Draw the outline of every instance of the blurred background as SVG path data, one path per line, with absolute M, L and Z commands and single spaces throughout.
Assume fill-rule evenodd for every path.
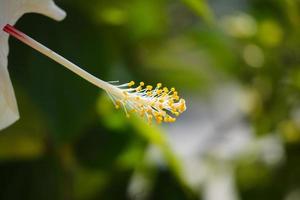
M 132 80 L 154 84 L 160 82 L 169 87 L 174 86 L 187 101 L 187 111 L 179 117 L 176 123 L 160 126 L 154 125 L 150 126 L 143 120 L 137 117 L 126 118 L 123 110 L 116 111 L 105 93 L 47 58 L 14 39 L 10 40 L 9 68 L 20 110 L 21 120 L 0 133 L 0 199 L 47 200 L 61 200 L 134 199 L 138 200 L 159 199 L 248 200 L 300 200 L 300 2 L 296 0 L 110 0 L 56 0 L 57 4 L 67 11 L 68 16 L 63 22 L 58 23 L 40 15 L 28 14 L 17 23 L 16 27 L 100 78 L 107 81 L 118 80 L 122 83 Z

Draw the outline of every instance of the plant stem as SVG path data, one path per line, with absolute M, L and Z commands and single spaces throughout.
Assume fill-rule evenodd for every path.
M 3 31 L 7 32 L 9 34 L 19 40 L 38 51 L 48 57 L 60 64 L 64 66 L 76 74 L 93 84 L 105 90 L 110 90 L 112 86 L 106 82 L 99 79 L 98 78 L 82 69 L 78 66 L 53 51 L 35 40 L 18 30 L 14 27 L 8 24 L 3 28 Z

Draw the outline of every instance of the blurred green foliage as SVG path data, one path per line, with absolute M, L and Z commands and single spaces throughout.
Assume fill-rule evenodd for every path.
M 185 95 L 201 95 L 227 81 L 239 82 L 243 87 L 251 104 L 247 110 L 248 120 L 258 137 L 268 134 L 279 134 L 284 142 L 286 153 L 286 160 L 279 167 L 270 169 L 258 161 L 237 163 L 236 172 L 238 188 L 242 199 L 282 199 L 291 191 L 300 189 L 300 126 L 293 116 L 294 112 L 299 109 L 300 75 L 299 63 L 300 53 L 300 3 L 295 0 L 240 0 L 245 7 L 241 10 L 236 0 L 231 11 L 224 14 L 221 11 L 225 3 L 220 0 L 184 0 L 180 1 L 160 0 L 115 0 L 111 1 L 89 0 L 62 0 L 57 3 L 67 11 L 68 16 L 61 24 L 34 14 L 24 16 L 17 24 L 18 28 L 103 80 L 117 80 L 124 82 L 131 80 L 144 81 L 148 83 L 162 82 L 168 85 L 175 85 Z M 129 185 L 133 175 L 138 172 L 146 174 L 151 186 L 148 199 L 193 199 L 200 195 L 189 187 L 182 172 L 181 162 L 170 147 L 163 131 L 160 127 L 147 125 L 142 119 L 134 116 L 128 120 L 123 113 L 114 109 L 112 104 L 103 92 L 58 65 L 15 40 L 10 40 L 9 68 L 19 104 L 21 119 L 13 126 L 0 133 L 0 199 L 76 199 L 80 200 L 107 199 L 127 199 Z M 149 145 L 155 145 L 163 155 L 167 168 L 155 166 L 146 159 Z

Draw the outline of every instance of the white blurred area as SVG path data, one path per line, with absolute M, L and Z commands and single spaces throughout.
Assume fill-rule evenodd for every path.
M 284 158 L 284 150 L 280 138 L 275 134 L 269 134 L 268 136 L 256 137 L 245 117 L 245 107 L 252 102 L 246 102 L 250 99 L 245 97 L 245 90 L 242 90 L 238 84 L 227 84 L 211 92 L 208 96 L 202 97 L 197 97 L 187 100 L 189 107 L 181 120 L 166 129 L 169 142 L 171 147 L 182 163 L 184 176 L 188 184 L 196 191 L 201 191 L 201 197 L 205 200 L 238 200 L 239 196 L 236 188 L 234 172 L 236 160 L 248 158 L 258 160 L 271 167 L 278 165 Z M 141 174 L 137 174 L 133 179 L 129 189 L 131 194 L 141 194 L 141 191 L 147 191 L 150 183 L 144 177 L 144 182 Z M 149 148 L 148 159 L 159 166 L 163 166 L 165 162 L 160 152 L 154 145 Z M 142 196 L 134 199 L 143 199 Z
M 187 102 L 187 110 L 177 122 L 165 128 L 170 146 L 177 156 L 182 164 L 184 177 L 189 186 L 199 193 L 199 198 L 206 200 L 239 200 L 235 170 L 239 161 L 253 162 L 258 161 L 270 168 L 276 167 L 285 159 L 282 138 L 276 133 L 271 133 L 267 135 L 258 137 L 255 133 L 252 126 L 247 120 L 248 115 L 261 100 L 257 92 L 248 88 L 244 88 L 236 82 L 221 81 L 213 69 L 215 60 L 215 56 L 210 54 L 204 47 L 199 52 L 199 47 L 194 47 L 189 48 L 180 47 L 185 63 L 191 60 L 188 55 L 193 55 L 194 74 L 203 73 L 205 77 L 212 77 L 210 91 L 204 94 L 196 91 L 191 95 L 185 95 Z M 264 67 L 265 61 L 265 53 L 262 47 L 252 42 L 252 37 L 258 37 L 262 44 L 269 47 L 276 46 L 282 39 L 282 31 L 276 22 L 271 20 L 258 21 L 248 13 L 247 1 L 241 0 L 211 0 L 210 4 L 219 19 L 217 23 L 222 33 L 231 38 L 244 41 L 242 49 L 237 55 L 245 62 L 242 67 L 257 68 Z M 133 177 L 129 189 L 130 196 L 134 199 L 146 199 L 151 183 L 142 173 L 138 172 Z M 151 146 L 148 153 L 148 163 L 153 163 L 157 166 L 164 167 L 166 162 L 157 147 Z M 172 55 L 173 44 L 170 48 L 165 46 L 165 51 L 170 52 L 171 56 L 167 53 L 158 55 L 173 64 L 181 63 L 179 55 Z M 286 199 L 290 200 L 299 197 L 297 192 L 292 191 Z M 273 37 L 263 38 L 264 34 L 270 36 L 272 31 Z M 299 118 L 300 114 L 295 112 L 295 118 Z M 150 64 L 154 66 L 157 64 L 152 62 Z M 152 55 L 151 60 L 156 57 Z

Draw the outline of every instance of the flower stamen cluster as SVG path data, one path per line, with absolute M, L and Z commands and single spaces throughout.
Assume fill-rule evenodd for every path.
M 153 119 L 159 124 L 163 122 L 171 123 L 176 121 L 176 117 L 186 110 L 185 100 L 180 98 L 177 91 L 173 88 L 169 89 L 166 87 L 162 87 L 162 83 L 158 83 L 155 88 L 151 85 L 146 86 L 144 82 L 140 82 L 136 87 L 134 81 L 120 85 L 114 87 L 118 88 L 119 92 L 113 92 L 107 91 L 115 105 L 116 109 L 123 107 L 125 111 L 127 117 L 129 117 L 131 113 L 138 113 L 141 117 L 145 117 L 150 124 Z

